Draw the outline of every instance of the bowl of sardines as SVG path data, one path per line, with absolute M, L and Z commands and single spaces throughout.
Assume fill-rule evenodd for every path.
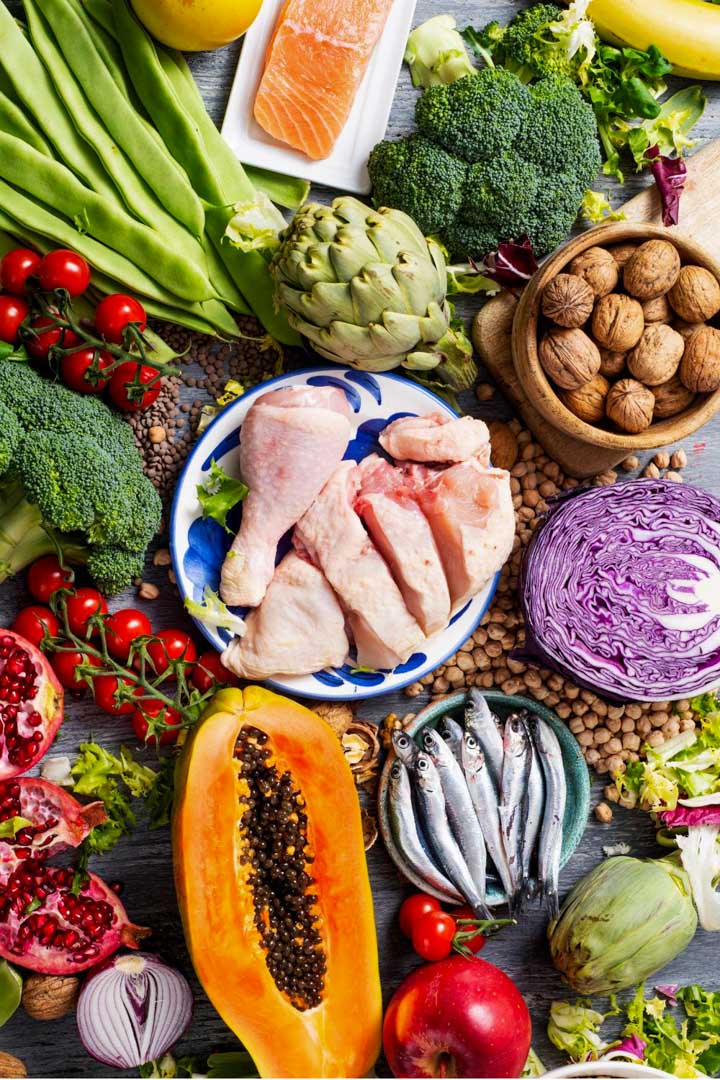
M 471 689 L 468 693 L 456 693 L 421 710 L 405 729 L 393 731 L 393 746 L 384 768 L 378 792 L 380 829 L 389 854 L 402 874 L 416 887 L 446 903 L 469 904 L 479 918 L 488 918 L 488 908 L 507 903 L 514 915 L 528 903 L 544 903 L 553 918 L 558 912 L 558 874 L 578 845 L 587 823 L 590 800 L 590 776 L 575 738 L 550 710 L 527 698 Z

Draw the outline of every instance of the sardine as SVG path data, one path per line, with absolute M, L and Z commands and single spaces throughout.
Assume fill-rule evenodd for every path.
M 468 730 L 463 734 L 462 753 L 462 764 L 468 788 L 487 848 L 508 899 L 512 896 L 513 884 L 504 847 L 501 831 L 497 793 L 493 780 L 489 773 L 484 756 L 473 734 Z
M 446 895 L 448 899 L 462 902 L 462 897 L 450 881 L 433 862 L 424 847 L 419 834 L 412 800 L 411 783 L 407 766 L 399 760 L 395 760 L 390 768 L 388 792 L 388 813 L 391 832 L 396 845 L 407 863 L 421 879 L 438 891 Z
M 475 688 L 470 688 L 465 713 L 465 727 L 471 731 L 483 753 L 498 792 L 501 788 L 504 759 L 503 740 L 500 722 L 490 709 L 486 698 Z
M 437 729 L 444 740 L 452 751 L 458 763 L 461 763 L 463 734 L 463 729 L 461 725 L 450 716 L 444 716 L 439 724 Z
M 500 823 L 512 886 L 511 893 L 511 905 L 516 907 L 524 885 L 522 867 L 522 838 L 525 824 L 526 798 L 532 759 L 530 741 L 523 719 L 517 714 L 513 714 L 506 719 L 504 738 L 504 755 L 500 807 Z
M 397 757 L 408 767 L 412 765 L 419 752 L 419 748 L 412 738 L 406 732 L 396 729 L 394 729 L 391 736 L 393 748 Z
M 484 897 L 478 891 L 459 847 L 451 831 L 439 773 L 429 755 L 421 751 L 416 760 L 412 778 L 417 790 L 425 831 L 433 851 L 447 875 L 479 918 L 488 918 Z
M 439 774 L 450 825 L 475 884 L 478 893 L 484 900 L 486 892 L 487 853 L 483 834 L 478 822 L 463 770 L 448 745 L 435 730 L 426 727 L 422 736 L 423 749 L 431 758 Z
M 536 721 L 535 738 L 545 782 L 546 798 L 538 851 L 538 875 L 540 892 L 546 897 L 551 918 L 557 918 L 559 911 L 559 877 L 563 835 L 563 825 L 567 796 L 567 784 L 559 740 L 550 725 L 538 717 Z

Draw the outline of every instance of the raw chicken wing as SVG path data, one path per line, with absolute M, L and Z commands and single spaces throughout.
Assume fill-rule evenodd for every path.
M 380 435 L 379 440 L 384 450 L 395 459 L 402 461 L 446 463 L 458 463 L 475 456 L 484 464 L 488 464 L 490 459 L 490 438 L 487 425 L 481 420 L 470 417 L 452 418 L 440 413 L 433 413 L 423 416 L 403 417 L 389 424 Z

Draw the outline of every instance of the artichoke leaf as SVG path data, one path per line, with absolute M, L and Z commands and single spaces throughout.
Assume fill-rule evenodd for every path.
M 418 310 L 424 310 L 424 303 L 419 308 L 405 294 L 396 277 L 395 268 L 387 264 L 376 263 L 368 266 L 350 283 L 354 304 L 357 315 L 354 321 L 359 325 L 365 326 L 382 321 L 386 311 L 393 310 L 414 312 Z
M 281 304 L 291 312 L 295 313 L 305 322 L 321 327 L 326 327 L 334 321 L 339 321 L 351 323 L 356 322 L 356 310 L 350 288 L 346 283 L 324 282 L 315 285 L 311 291 L 302 292 L 291 288 L 284 284 L 279 286 L 278 293 Z
M 415 255 L 402 254 L 393 270 L 394 276 L 406 297 L 405 306 L 397 305 L 398 309 L 416 313 L 424 312 L 431 303 L 442 304 L 445 298 L 446 288 L 446 277 L 444 273 L 440 275 L 434 270 L 433 265 L 429 260 Z
M 378 262 L 377 253 L 366 232 L 347 228 L 340 231 L 336 240 L 328 245 L 328 257 L 332 267 L 333 280 L 344 282 L 349 282 L 364 270 L 366 266 Z

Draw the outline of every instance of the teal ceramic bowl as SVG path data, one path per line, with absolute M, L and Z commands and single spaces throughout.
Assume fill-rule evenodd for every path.
M 560 742 L 568 789 L 563 829 L 562 866 L 566 864 L 576 849 L 583 835 L 588 820 L 591 787 L 588 769 L 575 738 L 562 721 L 552 712 L 534 700 L 519 696 L 509 696 L 496 691 L 487 691 L 484 695 L 494 713 L 504 720 L 511 712 L 527 709 L 537 714 L 552 727 Z M 380 831 L 389 854 L 403 876 L 420 890 L 430 894 L 446 903 L 447 898 L 430 887 L 409 867 L 395 844 L 390 828 L 388 812 L 389 771 L 395 756 L 391 750 L 383 770 L 378 791 L 378 811 Z M 415 740 L 427 725 L 434 728 L 446 714 L 461 722 L 463 718 L 466 696 L 463 692 L 451 695 L 422 709 L 405 730 Z M 506 898 L 496 878 L 488 877 L 487 901 L 490 906 L 501 905 Z

